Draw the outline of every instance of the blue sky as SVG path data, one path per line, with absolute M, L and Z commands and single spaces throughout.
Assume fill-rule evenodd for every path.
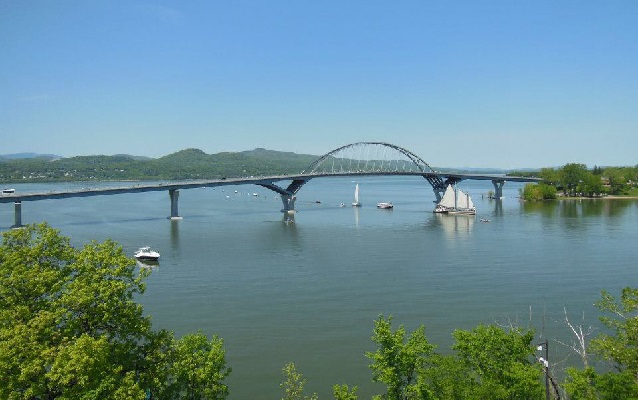
M 0 0 L 0 154 L 23 152 L 52 153 L 65 156 L 121 153 L 159 157 L 186 148 L 198 148 L 208 153 L 249 150 L 257 147 L 319 155 L 346 144 L 359 141 L 386 141 L 409 149 L 435 167 L 457 166 L 510 168 L 560 166 L 573 161 L 593 165 L 638 165 L 638 1 L 374 1 L 146 1 L 24 1 Z

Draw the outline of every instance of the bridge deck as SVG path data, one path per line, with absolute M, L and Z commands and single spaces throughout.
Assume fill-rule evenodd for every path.
M 323 173 L 292 175 L 279 175 L 262 177 L 218 179 L 175 182 L 165 182 L 154 184 L 141 184 L 112 188 L 101 188 L 60 191 L 4 194 L 0 194 L 0 203 L 7 203 L 53 199 L 59 199 L 75 197 L 84 197 L 158 191 L 168 191 L 173 190 L 248 184 L 261 185 L 268 185 L 274 182 L 300 180 L 306 181 L 315 178 L 365 176 L 421 176 L 425 178 L 432 177 L 439 177 L 445 180 L 451 179 L 456 181 L 469 180 L 486 180 L 502 182 L 540 182 L 542 179 L 500 175 L 478 174 L 426 172 L 381 172 L 357 172 Z

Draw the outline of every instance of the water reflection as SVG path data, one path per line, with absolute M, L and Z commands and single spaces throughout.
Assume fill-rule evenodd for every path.
M 136 260 L 137 264 L 138 267 L 141 268 L 153 269 L 159 267 L 159 261 L 147 260 Z
M 494 203 L 494 210 L 493 215 L 496 216 L 503 216 L 503 201 L 500 199 L 490 199 L 489 201 L 490 203 Z
M 178 220 L 170 220 L 170 237 L 171 245 L 173 250 L 178 250 L 180 242 L 179 237 L 179 225 L 180 221 Z
M 288 212 L 283 212 L 283 222 L 286 224 L 293 224 L 294 226 L 295 220 L 295 216 L 296 212 L 294 211 L 286 211 Z
M 473 226 L 475 222 L 475 216 L 467 215 L 448 215 L 435 213 L 435 217 L 446 233 L 448 237 L 453 238 L 459 236 L 469 236 L 472 230 Z
M 636 204 L 636 200 L 630 199 L 570 199 L 565 200 L 534 202 L 521 202 L 521 210 L 526 213 L 540 213 L 543 217 L 552 218 L 558 217 L 567 218 L 567 221 L 591 217 L 607 216 L 616 218 L 624 216 L 630 207 Z

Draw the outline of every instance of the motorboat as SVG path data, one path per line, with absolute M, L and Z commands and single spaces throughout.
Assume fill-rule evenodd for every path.
M 151 249 L 150 247 L 146 246 L 147 247 L 142 247 L 140 248 L 135 252 L 134 257 L 139 260 L 150 261 L 157 261 L 160 257 L 160 253 Z
M 385 202 L 381 202 L 377 204 L 377 208 L 384 209 L 393 209 L 393 204 L 391 203 Z
M 11 194 L 15 193 L 15 189 L 11 188 L 5 188 L 2 190 L 2 194 Z

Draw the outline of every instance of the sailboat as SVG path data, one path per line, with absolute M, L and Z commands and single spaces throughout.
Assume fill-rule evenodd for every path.
M 448 185 L 442 199 L 436 206 L 434 213 L 458 214 L 475 215 L 476 213 L 476 209 L 469 194 L 457 189 L 451 185 Z
M 357 183 L 355 187 L 354 197 L 354 201 L 352 204 L 352 206 L 357 207 L 361 207 L 361 203 L 359 201 L 359 184 Z

